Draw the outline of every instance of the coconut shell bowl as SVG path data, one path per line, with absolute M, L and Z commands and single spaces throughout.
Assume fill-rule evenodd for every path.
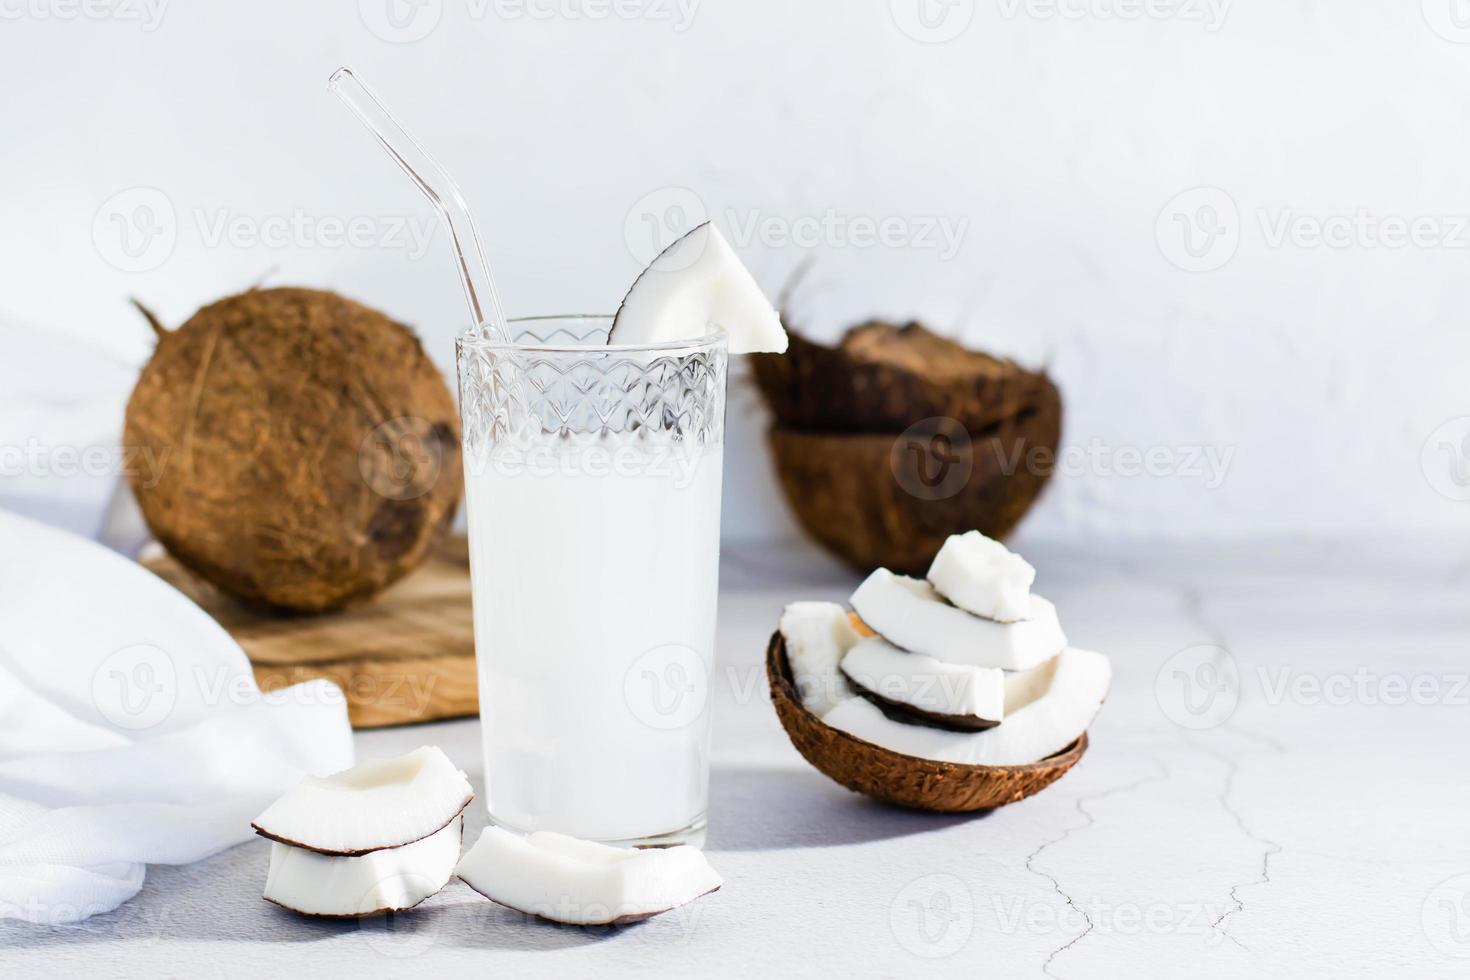
M 782 355 L 752 355 L 755 380 L 776 421 L 768 434 L 779 482 L 799 524 L 819 544 L 860 572 L 883 566 L 905 574 L 922 574 L 946 538 L 975 528 L 995 539 L 1004 538 L 1029 510 L 1051 475 L 1061 432 L 1062 402 L 1057 388 L 1044 372 L 1035 372 L 936 335 L 920 325 L 870 322 L 852 328 L 835 347 L 816 344 L 790 329 L 790 349 Z
M 772 636 L 766 654 L 766 668 L 771 694 L 778 716 L 792 742 L 804 758 L 825 775 L 849 789 L 890 804 L 932 812 L 953 813 L 992 809 L 1033 796 L 1062 777 L 1079 761 L 1089 746 L 1086 733 L 1060 752 L 1038 762 L 1021 765 L 999 766 L 964 765 L 930 760 L 897 753 L 831 727 L 802 705 L 787 657 L 784 641 L 779 631 Z

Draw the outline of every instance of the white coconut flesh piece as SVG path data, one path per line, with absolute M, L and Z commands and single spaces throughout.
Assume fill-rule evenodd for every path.
M 722 234 L 708 221 L 683 235 L 660 253 L 631 286 L 615 316 L 607 343 L 622 345 L 644 345 L 695 339 L 707 334 L 712 324 L 726 331 L 730 353 L 784 352 L 789 342 L 777 312 Z
M 907 719 L 954 730 L 975 731 L 991 728 L 1000 723 L 1005 711 L 1006 673 L 999 669 L 948 664 L 931 657 L 902 651 L 878 636 L 860 640 L 843 658 L 841 664 L 842 673 L 865 696 L 904 715 Z
M 957 607 L 978 616 L 1005 623 L 1024 620 L 1031 614 L 1030 591 L 1035 578 L 1035 568 L 1004 545 L 975 531 L 949 537 L 936 555 L 926 577 L 941 596 Z
M 252 824 L 258 834 L 279 842 L 328 854 L 360 855 L 384 848 L 399 847 L 428 837 L 448 825 L 474 797 L 466 776 L 436 747 L 422 747 L 401 757 L 368 762 L 324 778 L 308 777 L 273 803 Z
M 1055 658 L 1025 674 L 1007 678 L 1007 698 L 1004 721 L 999 726 L 980 732 L 962 733 L 892 720 L 868 700 L 857 696 L 835 707 L 822 717 L 823 722 L 863 740 L 904 755 L 965 765 L 1005 766 L 1038 762 L 1063 750 L 1086 731 L 1106 695 L 1111 679 L 1110 661 L 1100 653 L 1070 647 Z
M 976 616 L 946 602 L 927 581 L 897 575 L 886 569 L 875 570 L 850 598 L 852 606 L 869 628 L 904 650 L 931 656 L 947 663 L 1012 670 L 1027 670 L 1058 654 L 1067 644 L 1053 604 L 1038 595 L 1030 594 L 1028 618 L 1012 623 L 1002 623 Z
M 793 602 L 785 607 L 778 625 L 785 643 L 787 657 L 802 705 L 819 716 L 853 694 L 840 669 L 843 657 L 860 639 L 845 609 L 835 602 Z
M 421 840 L 399 847 L 381 849 L 357 856 L 330 855 L 273 842 L 265 890 L 264 899 L 307 916 L 358 917 L 410 909 L 441 890 L 451 878 L 460 855 L 463 815 L 454 817 L 445 827 Z
M 522 836 L 492 825 L 461 859 L 455 873 L 470 887 L 492 901 L 527 914 L 573 925 L 618 925 L 640 920 L 686 904 L 719 888 L 723 882 L 699 849 L 685 844 L 668 848 L 624 849 L 548 832 Z

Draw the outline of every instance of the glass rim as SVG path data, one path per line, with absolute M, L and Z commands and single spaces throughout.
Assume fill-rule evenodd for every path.
M 520 344 L 510 340 L 495 340 L 471 327 L 462 328 L 455 336 L 456 345 L 497 352 L 565 353 L 571 354 L 608 353 L 636 354 L 701 350 L 718 348 L 728 340 L 728 333 L 717 324 L 710 323 L 704 335 L 649 344 Z M 549 314 L 507 318 L 509 325 L 524 325 L 568 321 L 589 323 L 604 321 L 610 326 L 615 318 L 615 314 Z

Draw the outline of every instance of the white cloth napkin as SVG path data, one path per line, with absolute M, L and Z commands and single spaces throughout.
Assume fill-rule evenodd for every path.
M 190 600 L 127 558 L 75 535 L 0 510 L 0 916 L 46 923 L 71 922 L 115 908 L 141 889 L 146 863 L 190 863 L 251 837 L 250 820 L 305 774 L 325 775 L 353 765 L 353 746 L 343 693 L 328 681 L 312 681 L 264 696 L 255 685 L 245 654 L 225 631 Z
M 120 447 L 125 407 L 139 370 L 138 365 L 56 328 L 29 323 L 0 311 L 0 423 L 0 507 L 93 538 L 108 536 L 109 504 L 117 497 L 119 506 L 131 503 L 123 477 L 134 470 L 147 474 L 155 463 L 142 452 L 126 453 Z M 115 545 L 125 551 L 142 543 L 134 525 L 132 536 L 117 538 Z M 129 318 L 127 309 L 119 307 L 119 320 Z

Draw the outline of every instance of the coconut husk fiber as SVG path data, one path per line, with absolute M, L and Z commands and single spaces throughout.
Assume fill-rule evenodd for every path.
M 373 596 L 423 562 L 452 522 L 462 491 L 459 422 L 451 391 L 412 331 L 373 309 L 331 292 L 300 288 L 254 289 L 204 307 L 176 330 L 166 331 L 149 315 L 159 339 L 127 406 L 124 440 L 129 449 L 149 451 L 160 464 L 156 480 L 136 467 L 129 479 L 151 531 L 178 561 L 223 590 L 250 603 L 286 610 L 317 613 Z

